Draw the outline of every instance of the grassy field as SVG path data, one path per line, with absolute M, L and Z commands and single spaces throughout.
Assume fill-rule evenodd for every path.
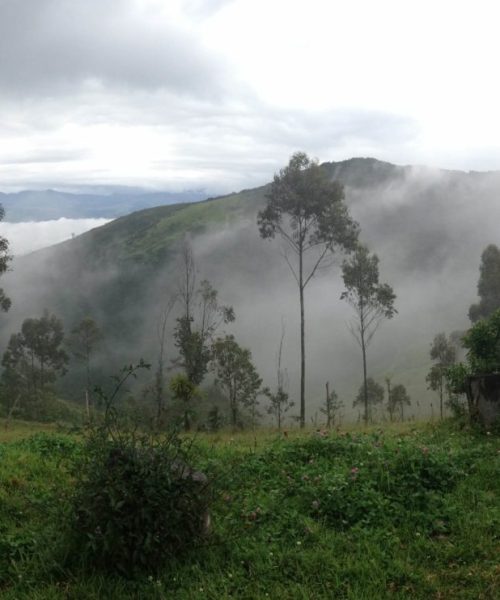
M 0 598 L 8 600 L 20 599 L 229 598 L 315 599 L 320 598 L 379 599 L 385 598 L 446 599 L 495 599 L 500 597 L 500 440 L 497 436 L 457 430 L 451 425 L 409 425 L 380 429 L 339 431 L 323 436 L 313 432 L 291 432 L 287 437 L 271 431 L 241 434 L 199 435 L 196 439 L 196 466 L 205 471 L 213 483 L 213 530 L 206 542 L 182 556 L 173 557 L 159 574 L 146 573 L 131 580 L 68 567 L 65 525 L 73 484 L 72 465 L 81 448 L 78 438 L 52 428 L 15 423 L 7 429 L 0 422 Z

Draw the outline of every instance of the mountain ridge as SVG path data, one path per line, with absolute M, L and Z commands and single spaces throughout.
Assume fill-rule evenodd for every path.
M 119 193 L 107 194 L 72 193 L 49 189 L 44 190 L 24 190 L 13 193 L 0 192 L 0 203 L 5 211 L 5 220 L 10 223 L 36 221 L 43 221 L 64 218 L 78 219 L 83 218 L 116 218 L 147 207 L 185 202 L 199 201 L 206 198 L 207 193 L 196 191 L 172 192 Z
M 262 188 L 269 184 L 264 185 L 225 194 L 213 196 L 203 191 L 157 192 L 135 189 L 109 193 L 67 192 L 55 189 L 35 190 L 24 190 L 12 193 L 0 192 L 0 201 L 6 212 L 6 222 L 38 221 L 64 218 L 116 218 L 139 210 L 169 204 L 211 201 Z M 370 157 L 353 157 L 340 161 L 326 161 L 320 164 L 332 178 L 339 179 L 345 185 L 359 188 L 383 185 L 389 181 L 403 181 L 413 173 L 417 172 L 462 180 L 466 178 L 483 179 L 487 177 L 500 178 L 500 171 L 465 171 L 435 168 L 422 165 L 400 165 Z

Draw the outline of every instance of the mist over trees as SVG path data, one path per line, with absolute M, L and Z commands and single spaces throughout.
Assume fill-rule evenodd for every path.
M 444 413 L 444 404 L 446 399 L 450 399 L 452 393 L 448 384 L 447 377 L 447 371 L 456 361 L 456 349 L 451 339 L 447 337 L 445 333 L 441 333 L 436 335 L 431 345 L 430 352 L 430 357 L 434 363 L 427 375 L 426 380 L 430 389 L 438 393 L 439 399 L 439 404 L 440 418 L 443 419 Z
M 282 364 L 283 356 L 283 348 L 285 336 L 285 328 L 283 320 L 282 322 L 282 329 L 277 357 L 276 374 L 276 386 L 273 391 L 267 387 L 262 390 L 263 394 L 267 396 L 269 401 L 267 412 L 275 418 L 278 430 L 281 430 L 285 417 L 288 412 L 295 404 L 291 399 L 287 390 L 288 382 L 288 375 Z
M 89 316 L 87 316 L 75 327 L 72 330 L 67 342 L 69 348 L 74 357 L 84 365 L 86 382 L 85 391 L 85 402 L 87 417 L 90 418 L 92 399 L 92 384 L 91 361 L 93 355 L 96 348 L 101 341 L 103 336 L 102 331 L 98 326 L 94 319 Z
M 238 311 L 238 320 L 229 324 L 238 344 L 252 350 L 255 367 L 272 394 L 277 394 L 275 356 L 280 318 L 283 314 L 289 324 L 281 369 L 289 374 L 278 398 L 281 407 L 285 400 L 296 407 L 280 415 L 281 428 L 298 418 L 302 376 L 298 366 L 301 358 L 300 321 L 295 319 L 298 280 L 289 274 L 291 266 L 298 277 L 299 258 L 276 227 L 275 235 L 286 255 L 281 257 L 272 244 L 263 243 L 254 218 L 266 210 L 273 184 L 192 205 L 161 207 L 135 213 L 55 247 L 16 259 L 13 270 L 4 271 L 5 286 L 15 303 L 0 324 L 5 349 L 13 332 L 19 331 L 26 316 L 36 315 L 45 305 L 72 329 L 86 315 L 93 315 L 104 336 L 92 352 L 92 375 L 89 387 L 85 372 L 85 361 L 73 355 L 67 376 L 53 383 L 54 393 L 82 405 L 85 391 L 134 358 L 142 357 L 157 367 L 148 392 L 135 408 L 147 407 L 160 426 L 176 418 L 182 402 L 174 400 L 169 381 L 178 371 L 195 373 L 203 365 L 204 374 L 191 403 L 193 411 L 192 427 L 210 427 L 207 413 L 214 409 L 214 427 L 230 421 L 227 396 L 220 386 L 217 391 L 207 358 L 214 338 L 225 336 L 223 328 L 200 344 L 204 336 L 202 280 L 211 281 L 204 294 L 208 304 L 213 290 Z M 435 390 L 427 390 L 426 376 L 431 366 L 428 343 L 436 331 L 466 331 L 465 311 L 474 298 L 478 259 L 489 238 L 495 240 L 492 217 L 484 222 L 480 239 L 464 237 L 464 224 L 470 216 L 466 200 L 475 191 L 483 204 L 497 187 L 494 176 L 427 171 L 391 166 L 367 158 L 317 166 L 328 178 L 339 177 L 336 186 L 344 190 L 349 219 L 363 224 L 363 239 L 380 257 L 385 279 L 397 286 L 399 318 L 378 329 L 374 346 L 367 351 L 367 375 L 380 382 L 389 371 L 413 399 L 412 417 L 427 416 Z M 304 290 L 304 348 L 307 352 L 307 384 L 304 410 L 320 412 L 325 406 L 325 381 L 332 380 L 338 397 L 351 400 L 359 377 L 355 345 L 351 344 L 345 326 L 351 306 L 334 300 L 345 290 L 340 279 L 326 274 L 333 260 L 338 266 L 344 257 L 340 246 L 333 253 L 328 249 L 312 277 L 316 280 Z M 189 312 L 180 293 L 180 282 L 185 277 L 180 257 L 186 236 L 196 257 L 194 290 L 190 291 Z M 326 246 L 320 244 L 303 254 L 304 284 Z M 282 211 L 280 224 L 285 232 L 293 233 L 290 214 Z M 261 400 L 267 422 L 278 420 L 274 412 L 266 414 L 271 398 Z M 456 193 L 456 210 L 449 211 L 450 190 Z M 346 399 L 345 420 L 353 418 L 351 402 Z M 158 315 L 176 299 L 166 321 Z M 394 419 L 400 419 L 400 407 L 394 408 Z M 434 219 L 424 218 L 432 208 Z
M 363 419 L 366 423 L 373 422 L 374 410 L 378 405 L 382 405 L 385 393 L 383 386 L 370 377 L 362 383 L 358 390 L 357 395 L 353 403 L 353 407 L 362 407 L 363 411 Z
M 250 350 L 242 347 L 238 344 L 232 335 L 227 335 L 222 338 L 217 338 L 213 345 L 213 368 L 218 382 L 225 392 L 229 401 L 230 424 L 235 429 L 241 422 L 241 409 L 246 408 L 250 414 L 254 425 L 256 413 L 257 397 L 261 389 L 262 380 L 259 376 L 253 364 Z
M 9 243 L 7 239 L 1 236 L 0 237 L 0 276 L 8 270 L 12 257 L 9 253 Z M 11 305 L 11 300 L 6 294 L 3 288 L 0 288 L 0 309 L 5 312 L 7 312 Z M 0 221 L 4 220 L 5 213 L 4 209 L 2 205 L 0 205 Z
M 283 256 L 298 286 L 300 311 L 300 425 L 302 429 L 305 425 L 305 300 L 304 293 L 307 286 L 318 270 L 335 250 L 349 252 L 354 249 L 358 234 L 358 225 L 351 218 L 344 202 L 343 186 L 336 181 L 331 180 L 317 162 L 312 160 L 304 153 L 298 152 L 291 157 L 288 165 L 275 175 L 270 191 L 266 194 L 267 202 L 266 208 L 258 213 L 258 224 L 261 237 L 265 239 L 273 238 L 278 234 L 285 244 Z
M 326 419 L 326 428 L 329 429 L 335 425 L 340 419 L 340 412 L 344 406 L 343 402 L 339 398 L 337 392 L 333 389 L 330 390 L 329 382 L 325 383 L 326 393 L 324 404 L 320 408 L 320 412 L 324 414 Z
M 350 259 L 344 261 L 342 268 L 343 281 L 346 289 L 341 296 L 353 309 L 356 315 L 355 320 L 350 323 L 350 330 L 353 336 L 360 346 L 362 353 L 364 391 L 364 417 L 365 423 L 369 422 L 369 405 L 374 402 L 369 400 L 369 394 L 367 372 L 367 348 L 383 319 L 391 319 L 397 312 L 394 306 L 396 297 L 390 285 L 379 283 L 379 260 L 376 254 L 370 255 L 367 248 L 360 244 Z
M 404 422 L 404 412 L 405 406 L 411 406 L 411 400 L 403 384 L 397 384 L 391 388 L 389 394 L 388 392 L 387 406 L 391 421 L 394 421 L 394 415 L 399 411 L 400 421 Z

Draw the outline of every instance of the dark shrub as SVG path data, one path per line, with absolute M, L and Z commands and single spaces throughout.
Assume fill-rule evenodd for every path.
M 144 436 L 137 437 L 130 434 L 113 440 L 98 434 L 90 436 L 77 477 L 76 493 L 73 500 L 74 512 L 73 530 L 76 547 L 85 565 L 129 575 L 139 571 L 155 571 L 169 559 L 197 543 L 207 533 L 209 495 L 206 476 L 189 468 L 190 451 L 176 435 L 161 439 Z

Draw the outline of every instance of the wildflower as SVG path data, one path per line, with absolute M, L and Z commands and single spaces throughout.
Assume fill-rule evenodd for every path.
M 308 481 L 310 479 L 308 475 L 307 474 L 303 474 L 305 475 L 302 475 L 301 479 L 304 481 Z
M 226 503 L 227 502 L 231 501 L 231 496 L 228 494 L 224 494 L 223 499 Z
M 359 472 L 359 468 L 358 467 L 354 467 L 352 468 L 351 469 L 351 474 L 355 475 Z
M 313 500 L 315 501 L 312 501 L 311 505 L 314 510 L 317 510 L 319 508 L 320 502 L 317 500 Z
M 423 454 L 427 454 L 429 453 L 429 449 L 428 447 L 424 447 L 421 449 Z
M 301 545 L 301 541 L 297 541 L 296 543 L 298 547 L 299 546 Z

